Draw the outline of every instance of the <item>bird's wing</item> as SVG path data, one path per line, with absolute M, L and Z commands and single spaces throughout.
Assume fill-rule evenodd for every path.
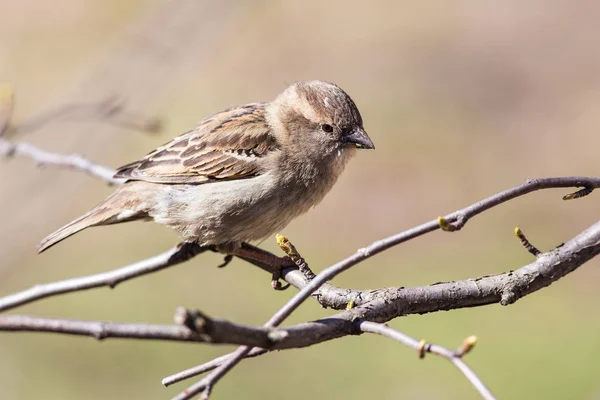
M 219 112 L 201 121 L 195 129 L 180 136 L 150 153 L 141 160 L 125 165 L 118 169 L 114 177 L 160 183 L 193 183 L 197 184 L 220 180 L 229 180 L 247 178 L 258 175 L 262 172 L 265 158 L 272 156 L 279 149 L 265 118 L 265 103 L 253 103 Z

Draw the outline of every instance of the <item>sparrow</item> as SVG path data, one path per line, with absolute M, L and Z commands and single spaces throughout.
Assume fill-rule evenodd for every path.
M 307 81 L 294 83 L 269 103 L 252 103 L 215 113 L 201 121 L 194 129 L 179 136 L 140 159 L 118 169 L 114 177 L 127 180 L 116 191 L 89 212 L 54 232 L 41 241 L 38 249 L 40 253 L 66 238 L 88 227 L 114 224 L 138 220 L 150 220 L 174 228 L 185 242 L 195 242 L 201 246 L 233 249 L 245 242 L 261 240 L 284 228 L 288 223 L 320 202 L 337 180 L 348 161 L 358 149 L 374 149 L 373 143 L 363 128 L 363 121 L 357 106 L 347 93 L 334 84 L 322 81 Z

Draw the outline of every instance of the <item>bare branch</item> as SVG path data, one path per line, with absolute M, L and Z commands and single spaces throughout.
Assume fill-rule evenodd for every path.
M 100 340 L 111 338 L 115 338 L 215 343 L 244 344 L 264 347 L 254 349 L 248 356 L 256 356 L 267 352 L 266 347 L 271 347 L 284 340 L 291 334 L 295 337 L 287 346 L 294 347 L 307 345 L 307 339 L 317 344 L 321 340 L 314 334 L 312 324 L 327 324 L 327 320 L 317 321 L 313 323 L 301 324 L 287 329 L 275 330 L 249 327 L 218 319 L 210 318 L 203 314 L 179 309 L 178 315 L 184 314 L 184 318 L 180 322 L 186 326 L 161 325 L 105 322 L 46 318 L 18 315 L 0 316 L 0 330 L 8 331 L 48 332 L 65 334 L 90 336 Z M 163 381 L 165 385 L 171 384 L 190 376 L 205 371 L 223 361 L 224 357 L 207 364 L 178 374 Z M 353 334 L 352 322 L 346 320 L 347 334 Z M 462 355 L 455 352 L 453 357 L 458 357 Z M 417 341 L 413 339 L 416 344 L 412 347 L 419 345 Z M 368 331 L 359 325 L 364 332 Z M 433 346 L 430 351 L 435 352 Z M 446 356 L 449 352 L 441 354 Z
M 68 334 L 87 335 L 100 338 L 119 337 L 188 341 L 202 341 L 216 343 L 230 343 L 269 347 L 273 349 L 282 349 L 303 347 L 349 335 L 360 334 L 355 321 L 368 321 L 382 323 L 399 316 L 415 313 L 421 313 L 495 303 L 508 304 L 551 283 L 570 272 L 600 252 L 600 221 L 557 249 L 538 258 L 532 263 L 514 272 L 464 281 L 436 284 L 429 286 L 409 288 L 391 288 L 370 302 L 328 318 L 281 328 L 277 330 L 247 327 L 220 320 L 210 319 L 201 314 L 185 312 L 194 321 L 185 323 L 186 327 L 179 326 L 105 323 L 94 321 L 76 321 L 17 316 L 0 316 L 0 330 L 19 330 L 53 332 Z M 165 379 L 167 385 L 232 361 L 232 357 L 222 357 L 207 364 Z M 469 369 L 459 361 L 453 362 L 467 374 Z M 454 353 L 455 357 L 460 356 L 469 349 L 464 348 Z M 268 350 L 256 349 L 250 355 L 262 354 Z M 431 347 L 428 351 L 436 351 L 437 347 Z M 210 381 L 210 388 L 217 381 Z M 239 348 L 235 355 L 242 354 Z M 190 331 L 189 326 L 195 327 Z
M 263 327 L 276 327 L 303 303 L 316 290 L 322 285 L 334 277 L 362 261 L 391 247 L 443 227 L 450 223 L 454 227 L 445 229 L 449 231 L 460 230 L 470 218 L 488 209 L 520 196 L 539 190 L 547 188 L 582 186 L 586 188 L 596 188 L 600 186 L 600 178 L 567 177 L 565 178 L 550 178 L 529 180 L 524 184 L 497 194 L 447 216 L 434 220 L 372 244 L 366 248 L 360 249 L 353 255 L 322 271 L 281 308 Z M 249 353 L 250 347 L 242 346 L 232 353 L 231 358 L 222 364 L 206 377 L 172 399 L 175 400 L 187 400 L 202 392 L 204 398 L 211 391 L 213 386 L 230 370 Z M 516 301 L 517 295 L 514 291 L 510 290 L 505 292 L 501 299 L 504 304 Z
M 484 211 L 508 201 L 535 191 L 555 188 L 578 187 L 584 187 L 586 192 L 591 192 L 592 189 L 600 187 L 600 177 L 566 177 L 529 179 L 526 183 L 504 191 L 447 215 L 375 242 L 365 248 L 360 249 L 352 255 L 332 266 L 324 270 L 314 279 L 309 284 L 307 279 L 293 269 L 284 269 L 283 278 L 302 291 L 296 294 L 274 317 L 284 318 L 308 297 L 312 296 L 316 298 L 322 306 L 342 310 L 349 301 L 355 301 L 358 305 L 370 301 L 375 296 L 380 296 L 383 289 L 378 289 L 374 291 L 358 291 L 354 290 L 345 294 L 348 289 L 339 289 L 326 283 L 341 272 L 375 255 L 392 247 L 436 230 L 454 231 L 459 230 L 466 224 L 468 220 Z M 327 290 L 317 290 L 323 287 Z
M 98 321 L 49 318 L 23 315 L 0 315 L 0 331 L 17 332 L 21 331 L 34 332 L 42 332 L 94 337 L 99 340 L 111 338 L 192 342 L 236 344 L 246 344 L 269 349 L 280 338 L 285 335 L 284 331 L 257 328 L 234 323 L 224 320 L 202 316 L 203 324 L 202 329 L 190 330 L 187 326 L 175 325 L 163 325 L 140 323 L 121 323 Z
M 277 349 L 278 350 L 305 347 L 333 339 L 358 333 L 350 318 L 354 314 L 345 314 L 310 322 L 306 322 L 291 326 L 278 328 L 253 327 L 207 316 L 196 311 L 188 311 L 186 321 L 180 320 L 177 325 L 158 325 L 138 323 L 124 323 L 50 318 L 22 315 L 0 315 L 0 331 L 18 331 L 51 333 L 93 337 L 99 339 L 115 338 L 175 341 L 246 345 L 267 350 Z
M 430 232 L 440 229 L 439 219 L 435 219 L 429 222 L 373 243 L 367 247 L 360 249 L 349 257 L 327 268 L 320 273 L 304 287 L 267 322 L 271 327 L 279 324 L 297 308 L 301 303 L 326 282 L 355 265 L 379 253 L 392 247 Z M 448 215 L 444 219 L 459 229 L 463 227 L 469 219 L 488 209 L 520 196 L 539 190 L 551 188 L 579 186 L 592 187 L 600 187 L 600 178 L 576 177 L 565 177 L 563 178 L 550 178 L 529 180 L 524 184 L 502 192 Z
M 477 390 L 485 400 L 495 400 L 495 398 L 482 381 L 461 358 L 464 353 L 459 353 L 448 349 L 438 345 L 426 343 L 425 341 L 419 341 L 403 333 L 382 324 L 366 321 L 358 321 L 359 328 L 362 332 L 378 334 L 387 337 L 413 349 L 422 352 L 427 352 L 438 355 L 452 362 L 464 375 Z
M 123 179 L 114 178 L 115 170 L 93 162 L 77 154 L 66 155 L 49 152 L 40 149 L 28 143 L 22 142 L 10 142 L 0 138 L 0 157 L 9 157 L 19 156 L 31 158 L 38 166 L 52 166 L 77 170 L 99 179 L 110 185 L 118 185 L 126 181 Z
M 161 254 L 115 270 L 83 277 L 74 278 L 46 284 L 41 284 L 20 292 L 0 298 L 0 311 L 8 310 L 40 299 L 71 292 L 106 286 L 113 288 L 121 282 L 151 273 L 159 271 L 163 269 L 186 261 L 206 250 L 194 243 L 186 243 L 184 242 Z
M 357 305 L 362 304 L 371 300 L 378 295 L 378 290 L 356 290 L 336 287 L 326 282 L 320 289 L 314 292 L 311 296 L 317 300 L 323 307 L 339 310 L 345 309 L 350 299 L 354 300 Z M 307 285 L 314 275 L 306 263 L 300 266 L 305 270 L 300 271 L 294 260 L 290 260 L 288 267 L 285 267 L 278 271 L 280 277 L 298 289 L 300 289 Z M 271 274 L 275 272 L 272 265 L 264 262 L 257 261 L 257 257 L 249 258 L 238 255 L 235 256 Z M 279 258 L 274 255 L 264 250 L 243 242 L 242 247 L 249 251 L 254 252 L 261 253 L 274 259 Z
M 167 387 L 175 383 L 179 382 L 215 369 L 230 358 L 233 353 L 230 353 L 225 355 L 221 356 L 201 365 L 190 368 L 167 377 L 162 380 L 162 384 Z M 246 356 L 246 358 L 256 357 L 264 354 L 270 351 L 270 350 L 259 348 L 253 348 Z
M 118 283 L 154 272 L 184 262 L 206 250 L 192 243 L 183 243 L 159 255 L 107 272 L 34 286 L 26 290 L 0 298 L 0 311 L 4 311 L 42 299 L 66 293 L 80 291 L 98 287 L 107 286 L 114 288 Z M 372 300 L 379 291 L 363 291 L 337 288 L 331 285 L 326 285 L 314 294 L 316 298 L 328 304 L 330 308 L 339 309 L 344 309 L 348 301 L 347 298 L 357 299 L 357 305 Z M 299 288 L 305 286 L 308 281 L 301 272 L 294 268 L 285 268 L 282 272 L 282 277 L 292 283 Z M 178 249 L 185 245 L 180 256 Z M 193 253 L 189 256 L 185 256 L 188 251 Z
M 389 289 L 370 302 L 330 318 L 327 320 L 340 319 L 351 321 L 358 318 L 375 322 L 386 322 L 395 317 L 417 313 L 424 313 L 490 304 L 499 302 L 503 305 L 512 304 L 520 298 L 549 285 L 577 268 L 600 252 L 600 221 L 589 228 L 557 249 L 541 255 L 532 263 L 513 272 L 458 282 L 441 283 L 423 287 Z M 242 346 L 232 353 L 229 359 L 221 364 L 210 374 L 178 395 L 173 399 L 182 400 L 189 399 L 207 388 L 211 388 L 251 350 L 248 346 Z M 310 290 L 323 274 L 329 273 L 337 264 L 324 270 L 311 281 L 263 326 L 268 327 L 276 327 L 288 314 L 284 312 L 287 308 L 292 312 L 306 297 L 302 299 L 301 294 Z M 328 332 L 335 338 L 340 337 L 340 325 Z M 320 326 L 319 337 L 324 338 L 324 327 Z M 282 348 L 285 344 L 285 339 L 274 348 Z

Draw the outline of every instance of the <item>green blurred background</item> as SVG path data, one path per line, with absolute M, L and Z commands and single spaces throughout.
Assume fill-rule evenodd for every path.
M 269 100 L 290 83 L 307 78 L 334 81 L 351 94 L 363 114 L 365 126 L 378 149 L 358 154 L 324 202 L 284 230 L 317 271 L 375 240 L 452 211 L 533 177 L 598 174 L 600 79 L 600 3 L 589 1 L 371 1 L 237 2 L 233 1 L 1 0 L 0 5 L 0 80 L 13 83 L 17 96 L 14 123 L 61 105 L 101 100 L 111 95 L 121 95 L 131 111 L 163 118 L 164 130 L 158 135 L 149 135 L 82 118 L 56 120 L 34 133 L 18 137 L 50 150 L 82 153 L 96 161 L 115 167 L 133 160 L 189 128 L 212 111 L 252 101 Z M 500 399 L 600 399 L 599 260 L 593 260 L 567 278 L 507 308 L 499 305 L 396 319 L 390 325 L 414 336 L 452 347 L 473 333 L 481 340 L 467 360 Z M 41 237 L 88 210 L 112 190 L 91 178 L 67 170 L 37 169 L 28 159 L 0 160 L 0 295 L 41 283 L 109 270 L 164 251 L 178 240 L 172 231 L 156 225 L 139 223 L 87 230 L 39 257 L 34 250 Z M 350 337 L 305 349 L 275 353 L 244 362 L 218 385 L 213 395 L 217 399 L 311 398 L 384 399 L 478 399 L 478 395 L 452 365 L 433 356 L 420 362 L 414 352 L 382 337 Z M 162 388 L 160 378 L 231 350 L 224 346 L 91 339 L 43 334 L 0 334 L 0 399 L 166 399 L 192 382 Z M 337 285 L 356 288 L 421 285 L 503 272 L 533 261 L 512 233 L 519 225 L 538 248 L 549 249 L 574 236 L 598 219 L 596 194 L 570 203 L 561 201 L 564 190 L 537 192 L 492 210 L 472 220 L 460 234 L 433 233 L 376 256 L 335 279 Z M 267 274 L 238 261 L 218 271 L 219 256 L 204 255 L 185 264 L 108 289 L 59 296 L 13 311 L 46 316 L 123 321 L 170 323 L 176 305 L 196 307 L 209 314 L 248 324 L 261 324 L 294 293 L 271 291 Z M 332 314 L 311 300 L 287 320 L 289 324 Z M 275 252 L 274 237 L 262 244 Z

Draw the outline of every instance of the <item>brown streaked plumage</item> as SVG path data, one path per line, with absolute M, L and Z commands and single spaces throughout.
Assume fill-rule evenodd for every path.
M 318 203 L 333 185 L 356 148 L 375 148 L 362 126 L 362 118 L 354 102 L 344 91 L 335 85 L 320 81 L 296 82 L 270 103 L 253 103 L 218 112 L 201 121 L 195 129 L 178 137 L 139 160 L 119 168 L 115 176 L 128 180 L 110 196 L 89 212 L 45 238 L 38 247 L 41 252 L 67 237 L 88 227 L 138 220 L 151 220 L 172 227 L 187 241 L 195 241 L 202 245 L 224 246 L 263 238 L 282 228 L 294 218 Z
M 203 183 L 214 180 L 247 178 L 259 172 L 259 164 L 256 159 L 264 156 L 276 148 L 276 143 L 265 120 L 265 103 L 253 103 L 240 107 L 229 109 L 213 115 L 202 121 L 195 129 L 184 134 L 152 152 L 142 159 L 121 167 L 114 177 L 158 183 Z

